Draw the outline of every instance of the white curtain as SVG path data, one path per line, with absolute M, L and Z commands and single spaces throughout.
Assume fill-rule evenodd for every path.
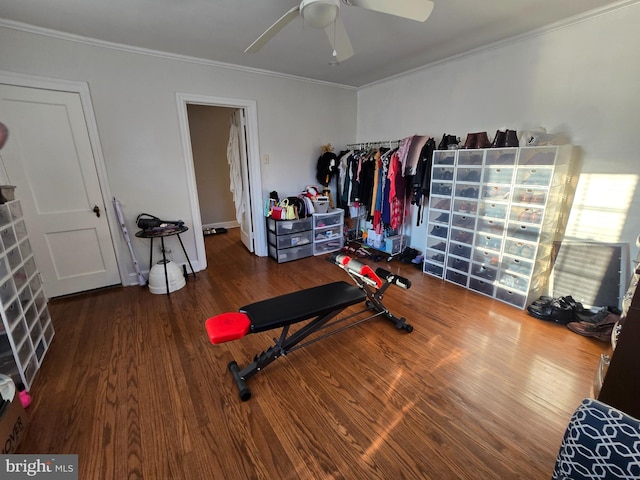
M 240 127 L 236 119 L 237 112 L 232 116 L 229 136 L 229 140 L 227 148 L 227 157 L 230 170 L 230 190 L 233 194 L 235 206 L 237 222 L 241 224 L 243 215 L 245 211 L 244 197 L 243 192 L 240 150 Z

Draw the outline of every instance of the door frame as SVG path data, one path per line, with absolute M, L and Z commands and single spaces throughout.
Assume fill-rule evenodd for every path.
M 258 221 L 264 216 L 262 202 L 262 179 L 258 137 L 257 102 L 253 100 L 237 99 L 181 93 L 176 93 L 178 107 L 179 125 L 182 138 L 183 154 L 187 176 L 188 191 L 191 208 L 193 229 L 202 233 L 202 223 L 197 192 L 195 169 L 191 144 L 187 113 L 187 105 L 192 104 L 215 107 L 223 107 L 240 109 L 244 110 L 246 123 L 247 151 L 247 159 L 248 163 L 252 222 L 254 237 L 254 253 L 258 256 L 267 256 L 265 222 Z M 206 268 L 206 255 L 203 234 L 195 234 L 196 252 L 197 259 L 202 259 L 201 263 L 202 269 Z
M 107 173 L 98 132 L 97 123 L 94 112 L 88 83 L 68 80 L 17 73 L 0 70 L 0 83 L 15 86 L 75 93 L 79 95 L 80 100 L 86 125 L 103 202 L 112 245 L 120 278 L 121 284 L 129 285 L 127 272 L 123 268 L 124 263 L 120 253 L 120 249 L 116 247 L 116 238 L 113 233 L 120 230 L 120 225 L 113 209 L 107 207 L 112 204 L 112 196 L 108 181 Z

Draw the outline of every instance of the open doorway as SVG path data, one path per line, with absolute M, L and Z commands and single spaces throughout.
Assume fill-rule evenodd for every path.
M 240 226 L 237 220 L 233 194 L 230 188 L 230 169 L 227 156 L 227 151 L 229 143 L 231 119 L 236 109 L 225 107 L 189 104 L 187 110 L 191 143 L 202 227 L 205 234 L 229 228 L 236 228 Z
M 183 94 L 177 94 L 179 120 L 182 136 L 184 154 L 192 216 L 192 222 L 195 232 L 196 251 L 197 257 L 202 268 L 206 268 L 206 255 L 204 245 L 203 224 L 194 159 L 194 155 L 191 140 L 188 110 L 192 105 L 210 108 L 221 108 L 234 113 L 240 120 L 239 131 L 244 132 L 240 137 L 245 143 L 241 149 L 245 154 L 240 163 L 244 170 L 243 176 L 246 181 L 247 211 L 247 217 L 249 224 L 246 228 L 251 230 L 253 241 L 254 253 L 259 256 L 267 256 L 265 221 L 263 221 L 263 200 L 260 158 L 258 147 L 257 120 L 257 106 L 255 101 L 249 100 L 230 99 Z M 226 178 L 226 191 L 230 185 L 228 172 Z M 225 130 L 229 131 L 229 124 Z

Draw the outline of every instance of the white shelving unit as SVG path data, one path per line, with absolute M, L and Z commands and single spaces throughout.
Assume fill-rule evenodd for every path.
M 37 371 L 40 367 L 54 336 L 54 330 L 48 310 L 46 297 L 43 290 L 40 276 L 31 249 L 19 201 L 11 201 L 0 206 L 0 312 L 2 319 L 0 326 L 0 373 L 8 375 L 17 383 L 23 383 L 26 389 L 30 389 Z
M 344 236 L 343 232 L 344 218 L 344 210 L 340 209 L 335 209 L 325 213 L 313 213 L 313 255 L 320 255 L 337 251 L 341 249 L 344 245 Z
M 553 146 L 476 150 L 434 151 L 424 272 L 492 297 L 520 308 L 524 308 L 542 294 L 547 293 L 553 244 L 559 226 L 563 224 L 566 188 L 568 184 L 572 146 Z

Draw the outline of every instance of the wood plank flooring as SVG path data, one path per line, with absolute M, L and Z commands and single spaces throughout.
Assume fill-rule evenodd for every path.
M 209 344 L 203 324 L 208 317 L 263 299 L 336 280 L 350 281 L 346 274 L 321 256 L 279 265 L 270 259 L 253 257 L 243 249 L 237 231 L 205 237 L 209 268 L 172 295 L 154 295 L 139 287 L 113 288 L 52 301 L 49 306 L 57 334 L 31 391 L 35 402 L 28 408 L 29 422 L 21 453 L 78 453 L 80 479 L 226 479 L 549 479 L 568 418 L 584 397 L 590 396 L 600 353 L 608 351 L 606 344 L 579 336 L 561 326 L 539 321 L 514 308 L 422 274 L 416 267 L 393 262 L 380 265 L 410 278 L 414 286 L 407 291 L 392 287 L 385 294 L 385 303 L 392 312 L 407 319 L 414 327 L 412 334 L 397 330 L 385 319 L 374 319 L 281 358 L 248 381 L 254 397 L 242 403 L 226 366 L 234 358 L 242 367 L 269 345 L 278 331 L 249 335 L 240 340 L 216 346 Z

